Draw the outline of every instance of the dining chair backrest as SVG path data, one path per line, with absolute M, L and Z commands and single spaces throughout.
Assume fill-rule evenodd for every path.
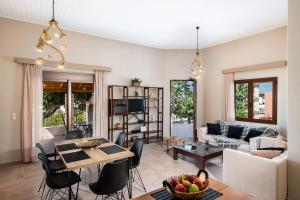
M 124 159 L 116 161 L 115 161 L 111 163 L 107 163 L 102 169 L 97 182 L 97 188 L 103 192 L 107 194 L 111 194 L 116 192 L 122 189 L 128 184 L 129 176 L 129 166 L 128 159 Z
M 135 167 L 139 166 L 140 161 L 142 153 L 144 141 L 142 138 L 136 138 L 131 148 L 130 147 L 130 151 L 134 153 L 134 156 L 132 158 L 132 167 Z
M 42 146 L 40 143 L 36 143 L 36 147 L 39 149 L 41 154 L 43 154 L 43 157 L 44 155 L 47 159 L 48 161 L 47 155 Z
M 83 135 L 81 130 L 75 130 L 71 131 L 67 131 L 66 136 L 66 140 L 76 139 L 83 138 Z
M 52 174 L 53 176 L 53 173 L 51 169 L 50 170 L 49 162 L 48 158 L 43 153 L 39 153 L 38 155 L 38 159 L 42 161 L 44 170 L 46 171 L 46 174 L 51 176 Z
M 115 144 L 116 144 L 123 147 L 125 142 L 125 137 L 126 137 L 125 133 L 121 132 L 120 132 L 115 142 Z

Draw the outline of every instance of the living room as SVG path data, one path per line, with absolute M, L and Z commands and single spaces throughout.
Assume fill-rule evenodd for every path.
M 59 90 L 44 82 L 61 82 L 62 78 L 70 80 L 61 84 L 67 98 L 80 79 L 85 83 L 91 83 L 94 102 L 91 121 L 96 121 L 91 126 L 95 137 L 105 138 L 114 144 L 120 132 L 126 132 L 125 141 L 133 142 L 138 137 L 143 138 L 143 153 L 137 171 L 140 182 L 134 179 L 130 181 L 124 198 L 157 199 L 150 194 L 163 187 L 162 180 L 183 174 L 196 174 L 200 168 L 206 169 L 210 178 L 208 186 L 214 190 L 220 199 L 298 199 L 300 195 L 296 185 L 300 181 L 299 172 L 298 136 L 299 124 L 298 86 L 299 60 L 297 53 L 299 49 L 299 16 L 297 9 L 300 5 L 296 0 L 229 2 L 214 1 L 209 3 L 204 1 L 184 3 L 179 1 L 169 2 L 132 1 L 128 2 L 115 1 L 83 2 L 57 1 L 48 0 L 42 3 L 33 0 L 23 1 L 3 1 L 0 6 L 0 44 L 1 85 L 0 124 L 2 128 L 0 135 L 0 189 L 1 199 L 21 199 L 58 198 L 60 194 L 55 193 L 42 179 L 46 173 L 37 157 L 35 143 L 47 144 L 48 139 L 52 144 L 67 141 L 64 136 L 73 128 L 71 102 L 63 100 L 64 119 L 58 124 L 64 129 L 62 133 L 63 141 L 50 131 L 50 136 L 43 131 L 24 131 L 34 114 L 28 115 L 24 93 L 32 86 L 32 75 L 25 76 L 27 67 L 36 66 L 36 60 L 42 55 L 35 50 L 42 32 L 48 25 L 48 21 L 54 16 L 67 41 L 66 49 L 62 51 L 64 64 L 63 69 L 58 69 L 57 64 L 62 58 L 44 61 L 40 69 L 43 75 L 41 87 L 51 92 Z M 220 145 L 223 157 L 218 155 L 206 160 L 191 159 L 189 155 L 182 156 L 180 152 L 177 160 L 173 160 L 173 147 L 168 151 L 167 141 L 177 143 L 176 139 L 172 140 L 172 127 L 171 88 L 169 83 L 173 80 L 196 80 L 194 87 L 193 127 L 192 138 L 185 138 L 187 148 L 199 144 Z M 219 135 L 206 134 L 207 123 L 215 125 L 227 134 L 230 126 L 243 126 L 243 139 L 252 129 L 261 127 L 276 131 L 270 138 L 274 139 L 264 147 L 273 147 L 278 134 L 288 147 L 288 155 L 282 161 L 277 158 L 264 158 L 251 154 L 251 142 L 241 144 L 234 140 L 233 150 L 225 150 L 229 145 Z M 266 90 L 272 90 L 271 115 L 266 119 L 254 113 L 255 102 L 247 101 L 247 105 L 243 107 L 247 112 L 247 117 L 239 117 L 236 112 L 236 91 L 240 80 L 251 80 L 259 85 L 263 83 L 271 83 Z M 157 113 L 153 116 L 144 110 L 142 115 L 117 115 L 112 123 L 106 123 L 111 117 L 110 102 L 109 86 L 122 86 L 123 92 L 112 92 L 126 102 L 131 96 L 135 98 L 142 96 L 146 105 L 151 98 L 156 99 L 156 92 L 146 95 L 149 88 L 163 88 L 162 94 L 154 104 Z M 65 163 L 68 171 L 74 170 L 80 177 L 78 199 L 95 199 L 96 195 L 89 185 L 98 179 L 97 173 L 101 174 L 101 168 L 96 168 L 100 161 L 96 164 L 90 164 L 76 168 Z M 128 136 L 130 123 L 135 119 L 144 126 L 135 126 L 146 130 L 144 136 L 138 134 L 134 137 Z M 157 121 L 157 140 L 148 143 L 146 138 L 149 125 Z M 195 52 L 199 52 L 201 65 L 191 71 L 192 63 L 197 56 Z M 246 98 L 251 99 L 254 95 L 255 86 L 249 83 Z M 142 81 L 138 87 L 131 87 L 131 81 L 135 77 Z M 199 77 L 193 77 L 193 71 L 197 74 L 203 65 L 204 70 Z M 36 118 L 30 123 L 37 124 L 44 119 Z M 131 145 L 123 145 L 129 155 Z M 258 97 L 264 106 L 266 97 Z M 88 88 L 84 88 L 79 90 L 86 95 Z M 73 197 L 68 192 L 61 198 Z M 267 177 L 264 182 L 260 178 L 264 173 Z M 77 187 L 76 183 L 72 188 L 75 195 Z M 35 93 L 37 101 L 43 100 Z M 29 102 L 35 101 L 27 95 Z M 265 129 L 258 137 L 264 136 Z M 282 166 L 273 162 L 283 162 Z M 266 191 L 257 191 L 260 187 Z M 273 83 L 269 78 L 276 78 Z M 58 151 L 57 157 L 63 155 Z M 283 154 L 287 154 L 287 146 Z M 236 169 L 237 165 L 244 169 Z M 114 132 L 109 134 L 112 128 Z

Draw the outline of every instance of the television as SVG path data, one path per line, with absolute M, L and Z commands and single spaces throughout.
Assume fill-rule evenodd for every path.
M 129 113 L 138 112 L 144 112 L 145 110 L 145 106 L 144 102 L 145 103 L 144 99 L 128 99 L 128 111 Z

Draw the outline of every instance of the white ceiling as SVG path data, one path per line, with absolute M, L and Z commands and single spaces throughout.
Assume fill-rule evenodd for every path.
M 195 26 L 200 25 L 199 38 L 201 48 L 208 47 L 228 41 L 240 38 L 288 24 L 287 23 L 287 0 L 56 0 L 56 18 L 65 29 L 117 40 L 148 46 L 165 49 L 176 49 L 195 48 L 196 37 Z M 51 16 L 51 4 L 52 0 L 0 0 L 0 16 L 41 24 L 47 24 Z

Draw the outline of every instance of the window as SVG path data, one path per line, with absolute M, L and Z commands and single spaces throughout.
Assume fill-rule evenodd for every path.
M 270 78 L 253 79 L 243 80 L 237 80 L 234 82 L 235 88 L 235 112 L 236 120 L 240 121 L 244 121 L 262 123 L 277 124 L 277 77 L 272 77 Z

